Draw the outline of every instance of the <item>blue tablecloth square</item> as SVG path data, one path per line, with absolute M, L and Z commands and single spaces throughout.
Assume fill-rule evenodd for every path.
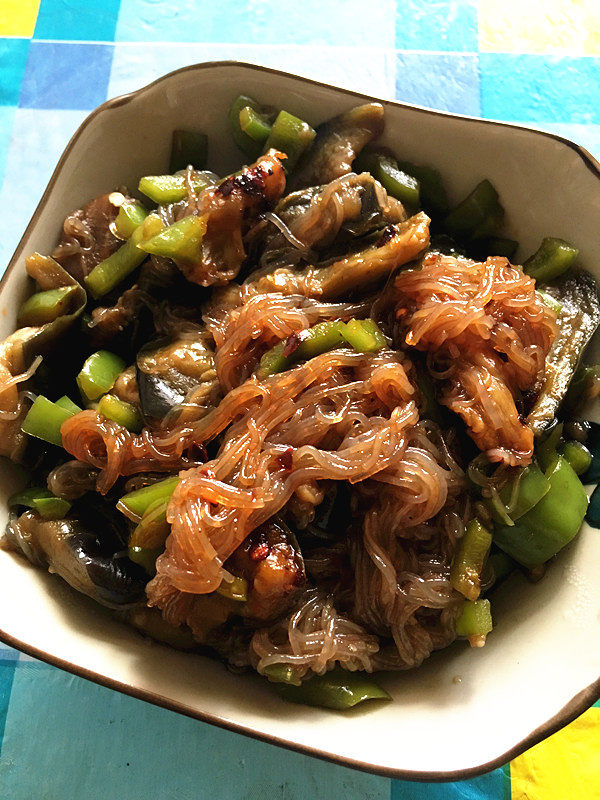
M 481 110 L 477 55 L 470 54 L 422 54 L 398 53 L 396 59 L 396 98 L 401 101 L 468 115 L 479 115 Z
M 508 120 L 525 120 L 529 122 L 572 123 L 600 123 L 600 60 L 595 58 L 479 53 L 481 79 L 482 113 L 485 117 Z
M 110 74 L 114 45 L 32 41 L 29 52 L 19 105 L 24 108 L 51 109 L 82 109 L 91 110 L 105 100 Z
M 71 0 L 45 0 L 40 6 L 33 38 L 41 39 L 107 41 L 112 42 L 114 38 L 120 4 L 120 0 L 103 0 L 100 4 L 94 0 L 79 0 L 75 3 Z
M 408 50 L 477 51 L 478 47 L 477 0 L 431 0 L 425 4 L 420 0 L 402 0 L 397 3 L 395 45 L 397 49 Z
M 16 106 L 18 102 L 21 88 L 21 84 L 30 46 L 30 39 L 12 38 L 0 38 L 0 106 Z

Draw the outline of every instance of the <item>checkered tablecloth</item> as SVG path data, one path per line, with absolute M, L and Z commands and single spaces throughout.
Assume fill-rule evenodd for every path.
M 526 123 L 566 135 L 600 156 L 600 3 L 596 0 L 403 0 L 341 0 L 40 0 L 0 0 L 0 268 L 5 268 L 65 144 L 87 113 L 106 99 L 138 88 L 165 72 L 195 62 L 233 58 L 268 65 L 386 98 L 393 98 L 455 112 Z M 560 733 L 488 776 L 453 784 L 421 785 L 371 776 L 278 749 L 171 713 L 94 685 L 0 646 L 0 800 L 244 800 L 280 798 L 286 800 L 555 800 L 600 798 L 600 708 L 593 708 Z

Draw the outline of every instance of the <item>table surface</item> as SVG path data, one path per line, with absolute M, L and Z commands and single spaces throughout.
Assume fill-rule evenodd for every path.
M 174 3 L 145 0 L 0 0 L 0 264 L 3 270 L 18 241 L 66 142 L 88 113 L 107 98 L 137 89 L 165 72 L 195 62 L 232 58 L 267 65 L 379 96 L 461 113 L 529 124 L 571 137 L 600 157 L 600 6 L 596 0 L 380 0 L 367 6 L 357 0 L 326 3 L 322 0 L 180 0 Z M 560 733 L 488 776 L 451 784 L 415 784 L 368 775 L 289 752 L 176 715 L 90 683 L 0 646 L 0 800 L 169 800 L 250 800 L 261 798 L 288 800 L 424 800 L 467 800 L 600 798 L 600 707 L 591 709 Z

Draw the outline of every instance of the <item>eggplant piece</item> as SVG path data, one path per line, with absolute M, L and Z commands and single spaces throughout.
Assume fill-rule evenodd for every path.
M 10 520 L 5 533 L 5 541 L 10 549 L 19 550 L 36 566 L 44 567 L 63 578 L 71 587 L 110 608 L 122 608 L 142 601 L 148 577 L 143 569 L 129 560 L 122 550 L 122 546 L 112 533 L 97 535 L 78 518 L 67 518 L 60 520 L 45 520 L 36 511 L 27 511 L 18 518 L 14 517 Z
M 292 603 L 298 590 L 306 584 L 306 574 L 304 562 L 297 539 L 291 530 L 278 518 L 274 517 L 254 530 L 227 561 L 226 566 L 234 575 L 242 577 L 249 583 L 248 598 L 239 612 L 245 617 L 267 620 L 283 615 Z
M 53 256 L 78 282 L 82 282 L 95 266 L 110 256 L 124 243 L 112 233 L 111 225 L 115 221 L 124 198 L 122 194 L 116 192 L 99 196 L 71 214 L 64 221 L 62 239 L 53 252 Z
M 537 436 L 553 421 L 584 351 L 600 322 L 600 304 L 596 283 L 588 273 L 581 272 L 572 274 L 553 285 L 545 286 L 543 291 L 559 302 L 562 307 L 557 316 L 557 336 L 546 359 L 546 363 L 542 386 L 535 403 L 527 418 L 527 424 Z
M 256 293 L 279 292 L 289 295 L 299 293 L 311 298 L 334 299 L 354 290 L 362 289 L 383 281 L 395 269 L 417 258 L 429 244 L 429 218 L 422 211 L 402 223 L 386 227 L 377 241 L 364 249 L 336 260 L 326 266 L 309 266 L 297 271 L 282 268 L 258 278 L 251 286 Z
M 384 114 L 383 105 L 376 103 L 369 103 L 354 108 L 317 127 L 317 135 L 312 146 L 302 160 L 291 182 L 293 189 L 327 183 L 352 171 L 352 163 L 365 146 L 381 134 L 384 126 Z
M 194 403 L 199 406 L 205 405 L 207 410 L 215 405 L 220 394 L 214 363 L 214 355 L 205 334 L 199 331 L 194 331 L 156 340 L 147 345 L 139 352 L 136 363 L 136 375 L 142 414 L 149 424 L 155 424 L 160 421 L 174 408 L 183 403 L 193 390 L 200 388 L 200 392 L 194 392 Z
M 85 290 L 52 258 L 35 254 L 26 258 L 26 268 L 29 275 L 35 280 L 42 291 L 65 287 L 74 287 L 67 313 L 44 325 L 24 327 L 17 330 L 0 343 L 0 453 L 18 462 L 23 459 L 28 438 L 21 432 L 21 424 L 27 411 L 26 404 L 20 402 L 20 390 L 25 388 L 29 380 L 13 381 L 18 376 L 23 376 L 34 367 L 34 361 L 39 356 L 51 356 L 56 344 L 82 313 L 87 300 Z M 44 363 L 35 376 L 36 385 L 45 374 L 47 381 L 58 382 L 61 388 L 60 377 Z M 62 353 L 62 362 L 68 361 Z

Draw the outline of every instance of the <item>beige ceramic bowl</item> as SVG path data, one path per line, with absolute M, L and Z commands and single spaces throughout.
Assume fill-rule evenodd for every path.
M 472 650 L 462 642 L 436 654 L 419 670 L 381 677 L 393 700 L 344 714 L 284 703 L 258 677 L 233 675 L 210 658 L 185 654 L 145 640 L 60 581 L 5 552 L 0 552 L 0 638 L 25 652 L 104 685 L 199 719 L 340 763 L 396 777 L 435 780 L 466 777 L 500 765 L 572 720 L 600 697 L 600 534 L 585 526 L 579 538 L 559 556 L 542 582 L 532 585 L 515 575 L 494 597 L 495 628 L 484 649 Z M 89 116 L 68 145 L 2 281 L 0 292 L 0 336 L 5 337 L 15 327 L 15 310 L 25 291 L 24 256 L 33 251 L 50 252 L 66 214 L 92 197 L 123 183 L 134 187 L 140 175 L 165 171 L 172 128 L 200 127 L 210 134 L 210 167 L 222 175 L 238 167 L 240 158 L 228 134 L 227 109 L 233 97 L 243 92 L 317 123 L 369 97 L 260 67 L 233 63 L 206 63 L 177 71 L 130 95 L 107 102 Z M 600 275 L 600 185 L 598 165 L 583 149 L 558 137 L 518 127 L 472 119 L 386 102 L 386 143 L 408 160 L 436 165 L 441 170 L 456 201 L 481 179 L 488 176 L 500 192 L 514 236 L 522 243 L 522 255 L 534 250 L 543 235 L 560 236 L 578 243 L 582 266 Z M 13 465 L 0 464 L 0 526 L 6 521 L 5 500 L 22 480 Z

